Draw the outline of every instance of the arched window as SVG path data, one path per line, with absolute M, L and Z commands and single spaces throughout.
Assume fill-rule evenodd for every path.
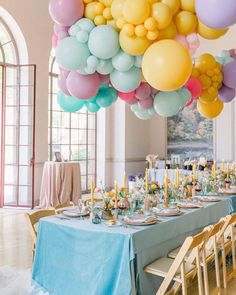
M 57 103 L 57 95 L 58 89 L 57 80 L 59 73 L 59 68 L 55 61 L 55 55 L 53 49 L 50 56 L 49 69 L 49 117 L 48 136 L 49 147 L 49 160 L 53 160 L 55 152 L 60 152 L 64 160 L 71 161 L 79 161 L 81 166 L 82 184 L 83 193 L 89 190 L 89 184 L 91 179 L 96 179 L 96 142 L 97 118 L 96 114 L 88 112 L 85 107 L 78 112 L 74 113 L 64 112 Z
M 1 17 L 0 18 L 0 63 L 3 64 L 19 64 L 19 58 L 17 49 L 16 42 L 11 32 L 8 27 L 5 23 Z

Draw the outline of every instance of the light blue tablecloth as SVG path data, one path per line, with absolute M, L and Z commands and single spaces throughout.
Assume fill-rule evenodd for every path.
M 41 220 L 39 225 L 38 238 L 33 270 L 33 279 L 53 295 L 127 295 L 131 294 L 150 295 L 155 294 L 161 282 L 158 278 L 143 272 L 143 267 L 158 258 L 167 255 L 168 252 L 182 243 L 186 236 L 198 232 L 206 225 L 217 222 L 220 218 L 233 211 L 231 198 L 222 198 L 222 202 L 211 204 L 205 208 L 188 211 L 181 216 L 173 218 L 155 225 L 146 227 L 132 228 L 117 227 L 109 228 L 105 224 L 95 225 L 88 220 L 61 220 L 56 217 L 48 217 Z

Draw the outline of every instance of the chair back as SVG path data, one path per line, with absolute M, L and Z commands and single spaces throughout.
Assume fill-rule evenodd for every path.
M 54 209 L 52 210 L 41 210 L 35 211 L 32 213 L 26 213 L 25 215 L 28 222 L 29 227 L 32 238 L 32 242 L 33 248 L 34 249 L 37 237 L 37 234 L 36 225 L 39 221 L 41 218 L 49 216 L 55 215 L 55 211 Z

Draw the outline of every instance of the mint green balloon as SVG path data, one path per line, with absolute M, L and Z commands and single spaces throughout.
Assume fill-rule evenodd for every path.
M 61 66 L 67 70 L 72 70 L 70 71 L 77 70 L 83 68 L 87 66 L 87 60 L 90 55 L 90 53 L 87 44 L 79 42 L 75 37 L 68 37 L 59 41 L 55 51 L 56 58 L 56 62 Z
M 150 108 L 149 110 L 148 108 L 148 113 L 152 116 L 156 115 L 156 112 L 154 108 Z
M 135 67 L 132 67 L 129 71 L 123 72 L 122 72 L 115 70 L 110 74 L 110 80 L 114 88 L 119 91 L 124 92 L 130 92 L 134 90 L 140 85 L 141 81 L 141 70 Z
M 191 99 L 191 94 L 189 90 L 186 88 L 184 87 L 182 88 L 178 90 L 177 91 L 178 95 L 179 94 L 180 99 L 182 103 L 182 107 L 184 107 L 187 102 Z
M 134 105 L 130 105 L 132 106 L 130 107 L 132 112 L 135 112 L 139 110 L 139 105 L 137 104 L 132 104 Z
M 181 110 L 184 105 L 183 104 L 183 100 L 181 100 L 181 99 L 178 92 L 176 91 L 173 91 L 169 92 L 160 92 L 156 94 L 154 101 L 154 108 L 158 115 L 165 117 L 170 117 L 175 115 Z
M 77 21 L 75 25 L 78 26 L 79 26 L 79 28 L 83 31 L 91 32 L 92 30 L 95 26 L 94 24 L 90 19 L 86 18 L 84 18 L 80 19 L 79 21 Z
M 126 53 L 122 50 L 120 50 L 112 59 L 112 64 L 113 66 L 116 70 L 124 72 L 129 70 L 130 69 L 134 66 L 135 57 L 130 55 Z
M 114 70 L 111 59 L 107 60 L 100 60 L 100 61 L 97 67 L 97 72 L 103 75 L 105 75 L 109 74 Z
M 135 112 L 135 114 L 139 119 L 144 120 L 148 120 L 152 118 L 153 116 L 153 115 L 149 113 L 147 109 L 142 109 L 144 110 L 139 110 Z
M 89 112 L 94 112 L 92 113 L 99 111 L 100 107 L 96 102 L 86 102 L 85 105 L 87 109 Z
M 101 59 L 109 59 L 116 55 L 118 52 L 120 48 L 119 41 L 119 35 L 117 31 L 112 27 L 108 25 L 99 25 L 101 26 L 96 26 L 90 33 L 88 44 L 89 49 L 93 55 Z
M 74 97 L 65 95 L 61 90 L 57 95 L 57 101 L 60 106 L 64 111 L 69 112 L 76 112 L 80 110 L 84 105 L 84 101 L 82 100 L 80 100 Z

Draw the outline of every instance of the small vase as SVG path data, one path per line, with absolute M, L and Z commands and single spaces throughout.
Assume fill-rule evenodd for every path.
M 113 219 L 112 211 L 109 209 L 103 209 L 102 214 L 102 219 L 107 220 Z
M 193 185 L 187 185 L 187 187 L 188 197 L 192 197 L 192 193 Z
M 121 211 L 125 211 L 129 209 L 129 202 L 127 198 L 125 196 L 123 199 L 122 197 L 118 203 L 118 207 Z

